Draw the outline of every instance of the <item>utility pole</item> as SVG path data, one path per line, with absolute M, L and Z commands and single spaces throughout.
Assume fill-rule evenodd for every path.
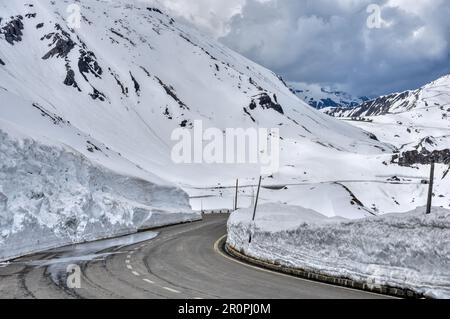
M 434 174 L 435 172 L 435 165 L 434 160 L 431 164 L 430 174 L 429 187 L 427 205 L 427 209 L 426 214 L 431 214 L 432 203 L 433 195 Z
M 254 208 L 254 210 L 252 219 L 252 223 L 254 222 L 256 217 L 256 213 L 259 197 L 261 185 L 262 180 L 262 176 L 260 176 L 259 181 L 257 192 Z M 253 242 L 252 241 L 252 235 L 250 231 L 249 243 Z
M 235 203 L 234 210 L 236 211 L 238 208 L 238 193 L 239 183 L 239 179 L 237 179 L 236 182 L 236 186 L 235 199 Z

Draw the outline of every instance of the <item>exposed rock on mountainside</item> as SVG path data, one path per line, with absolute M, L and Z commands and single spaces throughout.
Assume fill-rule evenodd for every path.
M 249 106 L 250 110 L 254 110 L 255 109 L 259 106 L 264 109 L 272 109 L 280 113 L 281 114 L 285 114 L 281 105 L 277 103 L 276 95 L 272 98 L 276 101 L 273 101 L 271 97 L 266 93 L 261 93 L 253 99 L 252 100 L 251 104 Z
M 420 90 L 408 91 L 400 93 L 396 93 L 389 95 L 380 97 L 363 103 L 357 107 L 349 109 L 340 107 L 328 109 L 324 113 L 334 116 L 342 116 L 355 118 L 382 115 L 384 115 L 395 112 L 399 110 L 403 111 L 407 111 L 415 107 L 419 100 Z
M 18 16 L 10 18 L 3 27 L 0 28 L 0 34 L 3 34 L 5 39 L 9 44 L 14 45 L 15 42 L 20 42 L 22 39 L 22 34 L 23 36 L 22 30 L 24 29 L 23 20 L 23 16 L 19 15 Z M 1 24 L 2 20 L 0 17 L 0 22 Z

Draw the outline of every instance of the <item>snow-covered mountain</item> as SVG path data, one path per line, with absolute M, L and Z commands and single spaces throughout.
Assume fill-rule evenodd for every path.
M 317 109 L 321 109 L 330 107 L 335 108 L 351 108 L 356 107 L 369 100 L 367 97 L 357 97 L 345 92 L 329 88 L 325 88 L 315 84 L 310 84 L 298 82 L 289 82 L 288 84 L 294 94 L 296 94 L 299 98 L 307 103 L 312 107 Z
M 424 203 L 422 179 L 427 175 L 427 167 L 408 168 L 390 162 L 397 148 L 380 140 L 373 134 L 318 112 L 296 97 L 278 76 L 166 15 L 163 9 L 150 6 L 149 2 L 118 0 L 114 1 L 82 0 L 75 3 L 80 6 L 81 22 L 80 29 L 67 26 L 68 4 L 62 1 L 42 0 L 0 1 L 0 158 L 0 246 L 16 243 L 23 252 L 38 241 L 45 246 L 112 235 L 154 225 L 198 218 L 189 208 L 187 191 L 194 209 L 231 208 L 235 178 L 241 178 L 240 205 L 249 205 L 260 170 L 259 165 L 199 164 L 177 164 L 172 161 L 171 152 L 175 142 L 171 140 L 172 131 L 181 127 L 192 130 L 195 121 L 202 120 L 205 128 L 280 128 L 281 167 L 279 172 L 265 178 L 260 202 L 281 202 L 313 209 L 327 216 L 343 215 L 350 218 L 397 211 L 408 211 Z M 442 190 L 438 205 L 450 205 L 448 187 L 436 185 Z
M 450 164 L 450 75 L 446 75 L 420 88 L 415 90 L 392 94 L 369 101 L 353 109 L 333 108 L 324 109 L 323 112 L 332 116 L 339 117 L 351 120 L 356 126 L 372 132 L 381 139 L 397 146 L 400 151 L 399 162 L 403 165 L 412 165 L 416 163 L 428 164 L 432 161 L 439 163 Z
M 445 109 L 445 105 L 448 100 L 449 87 L 450 83 L 450 75 L 446 75 L 418 89 L 398 93 L 394 93 L 376 98 L 365 102 L 351 109 L 337 108 L 330 108 L 324 111 L 328 114 L 339 117 L 365 117 L 392 114 L 398 114 L 420 108 L 428 108 L 436 106 L 440 107 L 445 112 L 449 110 Z

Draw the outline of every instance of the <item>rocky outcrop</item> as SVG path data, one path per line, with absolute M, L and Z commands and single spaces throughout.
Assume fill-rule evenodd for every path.
M 41 40 L 47 39 L 48 40 L 52 39 L 53 48 L 42 57 L 42 59 L 46 60 L 53 57 L 62 58 L 66 58 L 70 52 L 75 46 L 75 42 L 71 39 L 70 35 L 66 32 L 57 24 L 55 27 L 61 33 L 51 33 L 44 36 Z
M 122 95 L 128 97 L 128 93 L 129 91 L 128 87 L 125 86 L 120 79 L 119 75 L 114 72 L 110 67 L 109 69 L 110 73 L 114 78 L 118 86 L 120 87 Z
M 93 100 L 97 100 L 98 99 L 103 102 L 106 100 L 106 95 L 95 88 L 93 87 L 92 86 L 93 92 L 89 94 Z
M 84 78 L 86 73 L 87 74 L 92 73 L 95 77 L 100 78 L 103 72 L 102 68 L 99 65 L 96 59 L 95 55 L 92 51 L 88 51 L 81 48 L 80 52 L 80 56 L 78 62 L 78 67 L 81 74 L 82 74 Z
M 14 45 L 14 42 L 18 42 L 22 41 L 23 32 L 22 32 L 24 28 L 23 21 L 22 23 L 23 17 L 19 15 L 11 19 L 5 26 L 0 29 L 0 34 L 4 35 L 5 39 L 9 44 Z
M 78 89 L 78 91 L 81 91 L 75 79 L 75 72 L 71 69 L 69 64 L 67 62 L 66 67 L 67 72 L 66 77 L 63 83 L 67 86 L 70 86 Z
M 277 103 L 277 100 L 275 95 L 272 101 L 272 98 L 266 93 L 261 93 L 253 99 L 252 100 L 249 106 L 250 110 L 254 110 L 255 109 L 259 106 L 263 108 L 264 109 L 272 109 L 276 111 L 281 114 L 284 114 L 284 111 L 281 105 Z
M 140 97 L 140 85 L 135 78 L 131 72 L 130 70 L 129 74 L 130 73 L 131 78 L 134 85 L 135 91 L 138 97 L 139 95 Z
M 404 166 L 411 166 L 417 164 L 421 164 L 425 165 L 433 163 L 431 162 L 442 164 L 450 165 L 450 149 L 440 150 L 436 150 L 431 152 L 425 149 L 421 151 L 415 150 L 402 152 L 398 159 L 399 165 Z
M 177 102 L 181 109 L 189 109 L 185 103 L 179 99 L 179 98 L 174 91 L 174 88 L 171 86 L 169 86 L 163 82 L 160 78 L 156 77 L 155 77 L 158 82 L 163 88 L 168 96 L 169 96 L 174 100 Z

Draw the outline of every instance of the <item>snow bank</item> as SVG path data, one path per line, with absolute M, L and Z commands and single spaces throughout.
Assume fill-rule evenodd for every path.
M 420 209 L 404 214 L 394 214 L 351 221 L 340 218 L 328 218 L 316 212 L 299 207 L 285 206 L 274 204 L 266 204 L 258 210 L 255 224 L 251 222 L 252 210 L 241 210 L 233 213 L 228 223 L 228 244 L 252 257 L 310 271 L 320 272 L 331 276 L 344 277 L 374 285 L 386 285 L 399 288 L 407 288 L 429 297 L 442 298 L 450 298 L 450 211 L 436 208 L 431 215 L 424 215 L 424 209 Z M 252 243 L 248 244 L 252 232 Z
M 191 211 L 187 194 L 177 188 L 170 186 L 164 186 L 134 177 L 121 175 L 92 162 L 78 152 L 66 146 L 48 144 L 25 136 L 3 123 L 0 129 L 0 261 L 42 250 L 71 244 L 107 238 L 132 233 L 142 229 L 201 219 L 200 215 Z

